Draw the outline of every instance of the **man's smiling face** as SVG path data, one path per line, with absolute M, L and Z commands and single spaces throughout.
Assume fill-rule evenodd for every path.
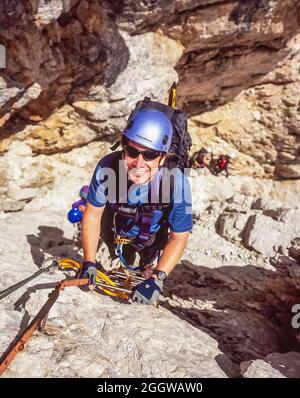
M 124 153 L 124 160 L 125 168 L 129 176 L 130 180 L 137 184 L 145 184 L 151 181 L 155 175 L 158 170 L 159 166 L 162 166 L 167 155 L 162 154 L 153 160 L 145 160 L 141 153 L 136 157 L 130 157 L 125 148 Z M 149 151 L 150 149 L 142 145 L 135 143 L 131 140 L 127 140 L 125 147 L 127 145 L 136 149 L 140 151 Z

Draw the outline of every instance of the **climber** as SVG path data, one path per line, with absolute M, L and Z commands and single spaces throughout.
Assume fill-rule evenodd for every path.
M 122 150 L 110 153 L 100 160 L 93 175 L 87 197 L 87 202 L 82 222 L 82 242 L 84 258 L 83 266 L 79 277 L 88 277 L 92 286 L 96 277 L 96 255 L 99 238 L 99 234 L 108 247 L 112 261 L 118 257 L 128 269 L 138 269 L 133 266 L 137 252 L 140 258 L 138 268 L 146 279 L 135 287 L 132 298 L 133 302 L 152 304 L 156 302 L 162 290 L 164 282 L 179 260 L 187 244 L 189 233 L 192 228 L 191 195 L 190 187 L 187 179 L 179 168 L 172 169 L 165 167 L 171 157 L 169 152 L 175 130 L 171 116 L 167 116 L 162 110 L 168 111 L 169 106 L 150 101 L 147 97 L 139 102 L 129 118 L 120 140 L 117 144 L 121 144 Z M 168 201 L 163 200 L 166 177 L 173 173 L 174 177 L 169 179 L 169 196 Z M 113 171 L 117 182 L 113 188 L 110 182 L 111 171 Z M 182 156 L 177 156 L 185 159 L 186 152 L 181 148 Z M 121 192 L 121 186 L 125 182 L 125 191 Z M 181 113 L 177 112 L 176 117 Z
M 228 167 L 230 159 L 230 156 L 228 155 L 223 155 L 223 154 L 218 157 L 217 161 L 212 161 L 214 166 L 212 171 L 214 175 L 218 175 L 225 171 L 227 177 L 229 176 Z
M 192 166 L 195 168 L 203 168 L 207 166 L 207 158 L 208 152 L 205 148 L 201 148 L 199 151 L 195 152 L 192 158 Z

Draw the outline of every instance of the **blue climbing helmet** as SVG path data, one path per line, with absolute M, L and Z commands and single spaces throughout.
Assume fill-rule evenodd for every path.
M 164 113 L 154 109 L 145 109 L 139 111 L 133 115 L 133 117 L 129 119 L 128 123 L 123 132 L 123 136 L 138 144 L 139 144 L 151 149 L 162 152 L 168 152 L 172 142 L 173 132 L 172 123 Z

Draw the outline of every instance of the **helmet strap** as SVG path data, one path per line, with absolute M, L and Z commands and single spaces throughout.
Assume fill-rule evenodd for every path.
M 112 151 L 115 151 L 119 146 L 121 144 L 121 140 L 118 141 L 110 147 L 111 152 Z

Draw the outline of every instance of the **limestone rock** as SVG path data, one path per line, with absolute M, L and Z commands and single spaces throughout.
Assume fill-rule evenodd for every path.
M 292 378 L 300 378 L 300 356 L 299 352 L 290 351 L 285 353 L 273 353 L 266 356 L 264 360 L 270 363 L 272 367 L 279 370 L 285 377 Z
M 251 377 L 262 378 L 299 378 L 300 374 L 299 372 L 300 366 L 300 356 L 298 352 L 288 352 L 283 354 L 279 353 L 273 353 L 268 355 L 262 360 L 255 360 L 248 366 L 249 364 L 244 363 L 241 365 L 242 371 L 243 376 L 247 378 Z
M 83 118 L 75 112 L 73 107 L 67 105 L 62 107 L 47 119 L 36 126 L 31 126 L 25 129 L 22 133 L 18 133 L 16 137 L 21 140 L 24 140 L 32 149 L 33 153 L 38 154 L 53 154 L 61 152 L 66 152 L 74 148 L 82 146 L 95 140 L 97 136 L 97 132 L 89 126 Z
M 292 244 L 290 248 L 289 249 L 289 255 L 300 263 L 300 238 L 296 238 L 291 242 Z
M 297 159 L 297 163 L 293 164 L 288 164 L 282 165 L 284 164 L 279 165 L 276 169 L 276 173 L 279 177 L 283 178 L 288 179 L 300 178 L 300 170 L 299 159 Z
M 177 266 L 168 280 L 165 290 L 166 307 L 200 329 L 209 329 L 212 334 L 218 341 L 225 355 L 233 362 L 238 363 L 255 358 L 263 358 L 272 352 L 298 350 L 297 331 L 291 326 L 291 307 L 297 300 L 298 292 L 287 272 L 269 271 L 260 267 L 250 266 L 240 267 L 235 265 L 210 269 L 206 265 L 196 266 L 187 261 L 181 266 Z
M 273 199 L 267 198 L 258 198 L 258 199 L 254 201 L 251 207 L 254 209 L 261 210 L 266 213 L 269 212 L 276 212 L 280 209 L 282 208 L 282 204 L 278 201 Z
M 25 206 L 32 209 L 43 208 L 64 209 L 65 212 L 76 199 L 81 186 L 89 184 L 94 169 L 99 160 L 108 150 L 108 144 L 91 143 L 81 148 L 76 148 L 72 151 L 68 153 L 59 153 L 50 158 L 44 154 L 32 157 L 32 150 L 30 146 L 21 141 L 15 141 L 10 147 L 8 151 L 0 160 L 1 179 L 0 198 L 0 210 L 5 211 L 15 211 L 23 209 Z
M 236 241 L 241 241 L 243 236 L 242 233 L 243 230 L 251 213 L 246 214 L 230 213 L 223 213 L 218 220 L 218 233 L 226 239 Z
M 48 116 L 59 107 L 67 103 L 67 97 L 79 87 L 86 85 L 87 90 L 92 81 L 111 84 L 126 64 L 128 59 L 128 51 L 114 23 L 104 5 L 91 1 L 65 0 L 53 0 L 36 2 L 14 1 L 4 3 L 0 6 L 1 22 L 0 36 L 5 43 L 7 58 L 6 66 L 3 76 L 4 83 L 10 89 L 1 92 L 3 100 L 2 114 L 8 114 L 2 118 L 1 124 L 5 126 L 5 134 L 9 136 L 13 130 L 22 128 L 22 121 L 15 115 L 20 115 L 24 120 L 39 121 Z M 32 93 L 32 87 L 38 85 L 39 89 Z M 31 90 L 30 96 L 28 90 Z
M 87 117 L 90 122 L 99 126 L 103 137 L 106 131 L 115 135 L 120 133 L 124 128 L 126 119 L 136 102 L 147 96 L 155 100 L 166 102 L 168 91 L 173 81 L 177 81 L 178 77 L 174 67 L 181 56 L 183 52 L 183 47 L 177 42 L 168 38 L 162 34 L 150 32 L 139 36 L 130 36 L 122 31 L 122 36 L 130 52 L 130 57 L 125 70 L 121 73 L 113 84 L 104 90 L 102 85 L 93 85 L 87 96 L 93 101 L 74 101 L 73 105 L 78 112 Z
M 199 8 L 194 1 L 173 1 L 163 4 L 157 1 L 140 5 L 126 0 L 121 7 L 106 3 L 97 3 L 91 0 L 42 0 L 28 3 L 13 1 L 1 9 L 1 24 L 0 36 L 6 44 L 8 66 L 1 74 L 0 93 L 1 112 L 0 117 L 1 134 L 0 151 L 5 152 L 18 131 L 24 137 L 29 136 L 34 153 L 55 153 L 97 140 L 113 141 L 124 127 L 127 116 L 135 103 L 146 95 L 161 101 L 166 101 L 168 89 L 173 81 L 178 81 L 178 101 L 193 117 L 190 126 L 194 142 L 193 151 L 200 145 L 210 147 L 215 156 L 225 152 L 231 154 L 230 171 L 231 175 L 247 175 L 264 178 L 299 179 L 298 111 L 299 93 L 300 38 L 297 34 L 297 17 L 299 10 L 291 0 L 279 0 L 257 7 L 256 2 L 230 3 L 223 1 L 204 1 Z M 70 105 L 76 110 L 71 116 Z M 65 111 L 69 116 L 62 116 Z
M 245 363 L 241 366 L 243 377 L 248 378 L 285 378 L 279 370 L 275 369 L 268 363 L 261 359 L 253 361 L 248 367 Z
M 43 26 L 48 24 L 52 22 L 52 21 L 56 21 L 61 14 L 69 12 L 70 10 L 79 0 L 57 0 L 53 1 L 41 0 L 38 5 L 35 15 L 35 22 L 37 26 L 42 28 Z
M 219 367 L 216 357 L 223 355 L 213 338 L 173 314 L 162 306 L 159 308 L 123 303 L 106 296 L 84 292 L 76 288 L 66 288 L 50 312 L 45 335 L 35 334 L 31 339 L 22 354 L 18 355 L 6 372 L 4 377 L 166 377 L 226 377 L 226 373 Z M 1 261 L 2 271 L 0 277 L 1 290 L 20 279 L 20 271 L 24 277 L 33 274 L 45 256 L 53 255 L 70 256 L 76 259 L 72 239 L 73 227 L 68 221 L 63 213 L 43 212 L 24 212 L 17 214 L 8 214 L 5 220 L 0 220 L 1 228 L 6 227 L 6 238 L 0 237 Z M 55 286 L 55 282 L 64 278 L 65 274 L 57 270 L 53 275 L 45 274 L 1 301 L 1 328 L 0 351 L 4 351 L 19 330 L 22 318 L 26 313 L 32 318 L 47 299 L 48 292 Z M 9 260 L 12 250 L 15 254 L 14 261 Z M 94 350 L 85 349 L 93 343 Z M 20 239 L 15 239 L 17 234 Z
M 279 246 L 288 247 L 291 241 L 295 236 L 296 232 L 286 224 L 282 222 L 275 221 L 271 218 L 264 215 L 257 214 L 250 217 L 245 228 L 243 239 L 246 246 L 262 254 L 266 257 L 274 255 L 276 250 Z

